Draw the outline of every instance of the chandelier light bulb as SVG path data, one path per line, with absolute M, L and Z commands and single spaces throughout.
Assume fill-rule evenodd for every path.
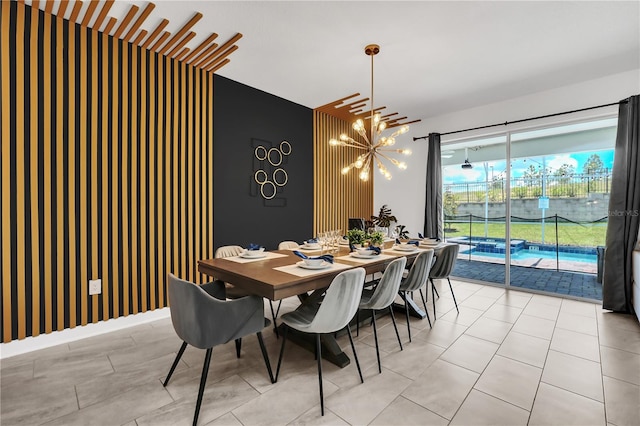
M 333 139 L 330 139 L 329 144 L 332 146 L 338 146 L 340 144 L 335 138 L 331 138 Z
M 368 181 L 369 177 L 369 174 L 367 170 L 362 170 L 359 175 L 359 178 L 363 181 Z

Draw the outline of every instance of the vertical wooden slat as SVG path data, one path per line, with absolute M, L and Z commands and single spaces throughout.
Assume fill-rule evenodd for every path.
M 118 95 L 118 72 L 121 66 L 118 60 L 120 49 L 120 44 L 117 40 L 113 40 L 112 46 L 112 76 L 113 80 L 112 87 L 112 93 L 109 94 L 112 100 L 112 141 L 111 145 L 112 151 L 113 170 L 111 174 L 112 182 L 112 190 L 111 199 L 112 207 L 111 211 L 112 241 L 113 274 L 112 287 L 113 296 L 112 305 L 114 318 L 120 317 L 120 300 L 122 296 L 120 292 L 120 279 L 119 272 L 123 270 L 123 263 L 119 264 L 119 249 L 122 243 L 119 236 L 120 222 L 120 205 L 118 164 L 124 164 L 121 160 L 119 153 L 120 144 L 118 136 L 119 134 L 119 117 L 120 99 Z M 126 282 L 124 274 L 122 282 Z
M 68 302 L 69 310 L 69 324 L 72 329 L 77 326 L 77 313 L 76 308 L 77 304 L 76 291 L 76 283 L 78 279 L 76 266 L 78 257 L 77 246 L 76 224 L 77 220 L 76 215 L 76 177 L 75 162 L 77 142 L 76 139 L 76 112 L 78 107 L 76 104 L 76 74 L 75 67 L 76 41 L 74 29 L 74 25 L 68 25 L 69 34 L 68 39 L 69 75 L 68 79 L 69 95 L 68 97 L 69 101 L 68 114 L 69 118 L 68 129 L 68 169 L 67 173 L 68 179 L 68 226 L 70 234 L 69 242 L 69 262 L 68 266 L 69 274 L 69 298 Z
M 129 207 L 129 211 L 131 223 L 131 274 L 132 280 L 131 285 L 133 314 L 139 313 L 139 296 L 138 287 L 140 283 L 139 275 L 140 269 L 138 243 L 138 210 L 136 207 L 140 205 L 140 200 L 138 194 L 138 178 L 139 164 L 138 149 L 141 143 L 138 133 L 138 111 L 141 100 L 138 96 L 138 57 L 135 47 L 129 45 L 127 48 L 132 52 L 131 59 L 131 74 L 130 89 L 131 109 L 129 113 L 130 118 L 131 136 L 129 143 L 131 150 L 131 173 L 130 177 L 131 199 L 131 204 Z
M 195 97 L 195 109 L 194 113 L 195 123 L 195 127 L 191 130 L 195 132 L 194 139 L 196 155 L 194 159 L 195 175 L 195 195 L 197 200 L 201 200 L 201 186 L 200 184 L 202 177 L 201 163 L 202 159 L 202 146 L 204 142 L 202 136 L 202 131 L 200 123 L 200 115 L 201 111 L 200 104 L 202 97 L 201 74 L 201 70 L 195 70 L 195 80 L 194 89 L 190 95 Z M 202 202 L 195 201 L 195 222 L 194 226 L 195 248 L 193 267 L 195 274 L 197 267 L 195 260 L 204 259 L 200 243 L 202 235 L 201 210 Z M 201 274 L 197 274 L 198 282 L 201 282 Z
M 100 146 L 98 142 L 98 103 L 99 99 L 98 92 L 98 33 L 90 30 L 91 52 L 91 68 L 92 72 L 91 81 L 91 138 L 88 144 L 91 148 L 91 171 L 90 175 L 91 191 L 91 207 L 97 209 L 99 205 L 98 202 L 98 150 Z M 97 212 L 90 215 L 91 225 L 91 242 L 92 246 L 91 257 L 91 279 L 96 279 L 100 278 L 104 284 L 107 279 L 106 275 L 100 276 L 98 267 L 99 263 L 98 248 L 98 217 Z M 90 296 L 92 308 L 91 322 L 97 322 L 98 318 L 99 295 Z M 103 167 L 107 167 L 103 161 Z
M 45 7 L 44 11 L 50 14 L 52 13 L 55 2 L 52 0 L 46 0 L 45 3 Z
M 174 86 L 172 101 L 174 108 L 174 113 L 172 119 L 174 123 L 174 129 L 172 137 L 173 148 L 172 163 L 173 179 L 172 183 L 173 191 L 172 195 L 173 213 L 173 247 L 174 253 L 172 261 L 173 265 L 173 273 L 184 279 L 185 277 L 181 273 L 178 260 L 180 256 L 179 232 L 180 226 L 178 219 L 178 205 L 179 201 L 178 192 L 179 156 L 178 146 L 179 128 L 179 115 L 180 111 L 179 104 L 179 96 L 178 61 L 169 61 L 173 70 L 173 88 Z
M 114 114 L 109 109 L 109 101 L 111 97 L 109 90 L 109 38 L 105 34 L 100 35 L 102 46 L 102 53 L 101 62 L 103 78 L 102 79 L 102 132 L 100 140 L 100 144 L 102 157 L 102 175 L 100 192 L 101 196 L 102 218 L 101 224 L 102 240 L 102 316 L 100 319 L 105 320 L 110 318 L 109 313 L 109 302 L 112 302 L 112 297 L 108 290 L 113 287 L 113 282 L 109 273 L 110 265 L 109 241 L 112 239 L 109 233 L 110 212 L 109 207 L 109 182 L 110 174 L 116 174 L 110 166 L 108 158 L 110 144 L 117 145 L 113 140 L 109 140 L 109 116 Z M 114 263 L 112 270 L 117 273 L 117 267 Z
M 190 281 L 195 281 L 195 265 L 194 254 L 192 250 L 193 244 L 191 240 L 195 238 L 196 230 L 193 221 L 193 208 L 194 201 L 192 173 L 194 168 L 193 145 L 194 141 L 191 126 L 193 119 L 193 105 L 192 101 L 193 95 L 193 74 L 191 71 L 191 67 L 187 67 L 185 63 L 181 63 L 183 68 L 183 76 L 188 75 L 186 90 L 183 97 L 184 101 L 183 106 L 188 108 L 186 119 L 184 123 L 184 127 L 186 134 L 186 156 L 184 157 L 188 166 L 187 172 L 184 174 L 186 181 L 185 187 L 187 196 L 183 206 L 186 206 L 185 221 L 188 225 L 184 235 L 190 237 L 186 249 L 186 262 L 188 267 L 189 277 Z
M 64 316 L 65 310 L 64 287 L 65 280 L 64 275 L 66 260 L 64 254 L 65 241 L 64 224 L 65 217 L 64 200 L 64 178 L 66 171 L 63 166 L 64 162 L 64 123 L 63 118 L 64 98 L 62 94 L 65 76 L 63 74 L 62 66 L 59 66 L 56 76 L 56 86 L 58 89 L 56 95 L 57 124 L 56 131 L 56 208 L 57 212 L 56 241 L 56 248 L 57 274 L 56 278 L 57 288 L 56 300 L 57 310 L 57 319 L 55 329 L 60 330 L 64 329 Z M 63 42 L 63 26 L 66 25 L 64 19 L 60 16 L 56 18 L 56 37 L 57 41 L 55 59 L 56 57 L 56 66 L 62 65 L 63 61 L 64 48 Z
M 96 31 L 100 31 L 100 28 L 105 19 L 115 0 L 106 0 L 99 14 L 94 23 L 93 27 Z
M 121 43 L 122 55 L 122 90 L 121 107 L 122 113 L 121 117 L 122 121 L 121 125 L 122 145 L 122 154 L 121 163 L 123 168 L 121 189 L 122 193 L 121 205 L 122 219 L 122 239 L 123 263 L 122 267 L 123 275 L 122 291 L 123 315 L 126 316 L 130 313 L 129 307 L 130 289 L 132 282 L 129 267 L 129 251 L 131 242 L 129 232 L 129 213 L 128 188 L 130 187 L 128 167 L 129 158 L 128 151 L 130 142 L 128 138 L 129 116 L 129 109 L 128 105 L 130 96 L 127 71 L 129 66 L 128 53 L 128 45 L 125 43 Z
M 139 169 L 140 179 L 139 181 L 140 193 L 139 199 L 140 205 L 139 209 L 140 213 L 140 250 L 142 263 L 140 266 L 141 271 L 140 278 L 141 282 L 140 303 L 142 312 L 146 312 L 148 303 L 147 289 L 150 283 L 147 278 L 147 266 L 150 262 L 151 254 L 147 249 L 146 240 L 147 236 L 146 227 L 149 217 L 146 202 L 146 188 L 148 171 L 146 161 L 147 146 L 152 143 L 146 136 L 147 109 L 147 97 L 145 77 L 147 69 L 146 56 L 146 52 L 136 46 L 133 48 L 136 56 L 141 52 L 138 76 L 141 76 L 139 83 L 140 87 L 140 97 L 138 101 L 140 112 L 139 120 L 140 124 L 140 138 L 138 144 L 140 148 L 139 163 Z
M 163 284 L 160 289 L 161 295 L 161 300 L 165 300 L 164 291 L 168 273 L 178 273 L 173 264 L 173 260 L 171 257 L 172 240 L 171 235 L 171 213 L 173 209 L 173 195 L 171 192 L 172 184 L 170 171 L 172 166 L 171 138 L 172 139 L 171 126 L 165 125 L 165 149 L 164 153 L 165 165 L 165 200 L 164 204 L 165 224 L 165 254 L 164 263 L 165 273 L 162 278 Z M 172 60 L 161 55 L 158 55 L 159 60 L 165 62 L 166 73 L 164 77 L 165 85 L 165 101 L 164 105 L 165 111 L 165 123 L 169 123 L 173 118 L 170 107 L 173 100 L 174 93 L 171 90 L 171 70 Z
M 180 251 L 178 252 L 182 260 L 181 276 L 189 279 L 187 274 L 188 254 L 186 249 L 187 225 L 186 211 L 187 197 L 187 185 L 188 177 L 187 170 L 189 169 L 188 160 L 186 156 L 187 139 L 186 134 L 186 111 L 187 107 L 186 100 L 186 64 L 175 61 L 183 74 L 181 78 L 179 103 L 180 107 L 180 151 L 179 155 L 180 161 L 176 171 L 180 177 L 179 181 L 180 187 L 181 199 L 179 199 L 179 206 L 181 215 L 180 228 Z
M 149 269 L 150 273 L 149 280 L 149 305 L 151 310 L 156 309 L 156 289 L 157 285 L 156 276 L 156 256 L 158 248 L 155 243 L 155 239 L 159 233 L 156 227 L 156 220 L 158 212 L 156 208 L 158 201 L 154 195 L 156 192 L 156 166 L 157 168 L 156 154 L 157 150 L 156 141 L 155 121 L 156 117 L 154 109 L 157 105 L 158 101 L 155 96 L 156 81 L 155 76 L 157 66 L 154 53 L 149 53 L 149 60 L 147 66 L 149 70 L 149 102 L 150 110 L 148 111 L 149 123 L 149 168 L 147 173 L 149 180 L 148 187 L 150 192 L 149 197 L 150 202 L 148 215 L 149 247 L 149 259 L 150 265 Z M 148 54 L 144 50 L 143 55 Z M 162 191 L 157 191 L 158 194 Z
M 43 142 L 44 186 L 42 190 L 44 194 L 44 211 L 48 212 L 52 212 L 52 195 L 53 187 L 51 177 L 51 168 L 52 154 L 51 150 L 52 140 L 51 128 L 52 110 L 52 95 L 51 78 L 44 79 L 43 102 L 43 114 L 44 130 L 43 134 L 44 138 Z M 44 263 L 44 277 L 42 278 L 44 283 L 44 323 L 45 327 L 44 332 L 49 333 L 52 331 L 52 288 L 51 284 L 53 280 L 52 271 L 52 263 L 56 257 L 52 248 L 52 225 L 51 216 L 42 215 L 44 221 L 44 243 L 43 247 Z M 51 23 L 52 15 L 48 14 L 44 14 L 43 24 L 44 28 L 43 32 L 44 36 L 42 41 L 43 45 L 43 69 L 44 75 L 51 75 L 51 70 L 52 66 L 51 59 Z
M 11 207 L 10 140 L 11 136 L 10 127 L 10 113 L 11 105 L 9 96 L 11 76 L 9 72 L 9 49 L 3 48 L 0 52 L 0 60 L 5 71 L 0 77 L 2 86 L 2 94 L 0 101 L 3 113 L 0 118 L 2 125 L 2 139 L 1 143 L 2 155 L 0 159 L 2 166 L 2 247 L 6 248 L 11 247 L 11 238 L 12 232 L 9 212 Z M 12 318 L 14 311 L 18 312 L 18 308 L 11 305 L 12 295 L 11 258 L 17 254 L 7 249 L 3 249 L 1 254 L 2 258 L 2 297 L 3 315 L 2 342 L 8 342 L 12 340 Z M 9 46 L 9 18 L 11 3 L 7 2 L 0 2 L 0 46 Z M 24 6 L 18 5 L 18 9 Z M 14 76 L 16 82 L 18 76 Z
M 31 282 L 26 284 L 31 286 L 32 298 L 32 313 L 31 317 L 32 325 L 31 335 L 36 337 L 39 333 L 40 319 L 40 256 L 39 219 L 40 208 L 38 200 L 39 180 L 39 167 L 38 162 L 39 148 L 38 131 L 39 127 L 38 102 L 39 91 L 38 76 L 38 10 L 36 5 L 32 6 L 30 42 L 30 68 L 28 72 L 30 76 L 30 114 L 29 118 L 30 130 L 30 140 L 23 141 L 30 146 L 30 190 L 31 220 L 31 268 Z
M 209 131 L 208 144 L 209 148 L 208 165 L 209 174 L 208 179 L 208 186 L 207 203 L 209 212 L 208 217 L 210 234 L 208 236 L 209 240 L 209 251 L 207 257 L 213 257 L 214 253 L 214 236 L 213 231 L 214 231 L 213 186 L 213 145 L 214 141 L 213 132 L 213 120 L 214 104 L 213 100 L 214 88 L 214 77 L 212 73 L 208 74 L 210 90 L 208 94 L 209 108 L 210 113 L 208 117 L 209 125 Z
M 75 283 L 80 289 L 81 325 L 86 325 L 88 322 L 88 264 L 90 260 L 87 255 L 88 246 L 88 242 L 87 183 L 88 178 L 87 171 L 87 147 L 90 142 L 87 136 L 87 119 L 80 119 L 80 133 L 78 136 L 80 161 L 79 180 L 79 188 L 80 192 L 77 196 L 79 200 L 80 224 L 80 279 Z M 80 110 L 81 114 L 86 114 L 87 108 L 87 89 L 88 79 L 87 60 L 85 56 L 81 54 L 80 65 L 79 85 L 80 95 Z M 87 35 L 85 30 L 81 28 L 79 43 L 80 52 L 87 52 Z

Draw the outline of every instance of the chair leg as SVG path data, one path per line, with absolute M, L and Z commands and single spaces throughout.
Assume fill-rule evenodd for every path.
M 422 288 L 419 290 L 421 298 L 423 302 L 423 305 L 426 313 L 427 310 L 426 301 Z M 427 294 L 428 296 L 428 293 Z
M 166 387 L 173 373 L 187 346 L 187 342 L 183 342 L 175 359 L 165 380 L 163 384 L 164 387 Z
M 273 305 L 273 301 L 269 300 L 271 311 L 274 329 L 274 330 L 276 334 L 277 338 L 279 338 L 279 334 L 276 322 L 276 319 L 279 312 L 281 306 L 282 300 L 280 300 L 277 308 L 275 312 L 274 311 Z
M 449 285 L 453 299 L 454 299 L 454 303 L 457 311 L 459 313 L 457 302 L 453 291 L 451 283 L 449 277 L 447 277 L 447 279 L 449 283 Z
M 316 351 L 318 371 L 319 386 L 319 390 L 321 407 L 321 415 L 324 416 L 324 408 L 323 389 L 322 376 L 321 345 L 320 334 L 316 334 Z
M 432 293 L 433 314 L 434 314 L 434 323 L 436 320 L 436 310 L 435 299 L 435 295 L 437 292 L 433 279 L 430 279 L 431 283 Z
M 379 370 L 379 373 L 381 373 L 381 364 L 379 350 L 379 346 L 377 332 L 377 328 L 375 318 L 375 312 L 376 311 L 372 310 L 372 320 L 374 335 L 375 344 L 376 348 L 376 353 Z
M 364 382 L 362 374 L 361 369 L 357 355 L 351 332 L 348 324 L 347 324 L 346 328 L 350 342 L 354 356 L 359 375 L 362 383 Z
M 240 358 L 241 352 L 242 339 L 240 338 L 238 339 L 236 339 L 235 342 L 237 358 Z
M 403 350 L 403 346 L 402 345 L 394 315 L 392 306 L 390 305 L 388 309 L 389 309 L 389 311 L 397 338 L 401 351 Z
M 202 399 L 207 378 L 212 352 L 212 348 L 208 348 L 206 352 L 201 378 L 199 390 L 194 417 L 193 424 L 194 426 L 197 425 L 197 422 L 202 401 Z
M 408 333 L 410 343 L 412 341 L 411 336 L 410 324 L 409 319 L 409 308 L 407 298 L 408 297 L 406 292 L 403 292 L 405 308 L 406 319 L 407 323 Z
M 263 340 L 262 334 L 263 333 L 259 332 L 255 334 L 257 335 L 264 361 L 272 384 L 275 383 L 275 382 L 272 370 L 267 351 L 266 350 Z
M 275 382 L 277 382 L 278 378 L 284 351 L 288 328 L 286 325 L 282 328 L 284 329 L 283 334 L 283 338 L 281 346 L 281 350 L 279 356 L 278 363 L 276 371 Z
M 434 288 L 433 291 L 438 298 L 440 297 L 438 292 L 437 288 Z M 433 284 L 433 281 L 432 282 Z

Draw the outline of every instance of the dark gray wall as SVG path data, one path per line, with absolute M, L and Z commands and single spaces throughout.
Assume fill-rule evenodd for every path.
M 214 79 L 214 225 L 213 235 L 215 247 L 233 244 L 245 246 L 250 243 L 260 244 L 269 249 L 276 249 L 279 242 L 283 240 L 301 241 L 312 237 L 313 223 L 313 113 L 311 109 L 217 75 Z M 253 181 L 256 170 L 265 170 L 272 181 L 273 171 L 278 168 L 285 170 L 288 176 L 287 184 L 278 188 L 274 199 L 266 200 L 260 195 L 260 186 Z M 288 141 L 291 147 L 291 154 L 282 156 L 282 164 L 273 167 L 267 160 L 259 161 L 255 155 L 255 148 L 262 145 L 267 150 L 274 148 L 278 150 L 282 140 Z M 267 184 L 263 190 L 268 197 L 272 194 L 272 186 Z M 275 149 L 272 153 L 272 161 L 277 164 L 280 158 Z M 284 182 L 284 174 L 279 170 L 275 177 L 280 182 Z M 264 152 L 259 147 L 258 154 L 262 157 Z M 285 143 L 284 152 L 288 151 Z

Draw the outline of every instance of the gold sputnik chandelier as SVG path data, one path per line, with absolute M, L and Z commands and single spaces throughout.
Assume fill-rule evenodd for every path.
M 360 170 L 359 177 L 362 181 L 368 181 L 371 167 L 375 164 L 380 172 L 386 179 L 390 180 L 392 175 L 381 160 L 385 159 L 402 170 L 407 168 L 407 164 L 390 156 L 393 152 L 411 156 L 411 151 L 407 149 L 399 149 L 391 148 L 395 143 L 395 137 L 408 132 L 410 126 L 404 125 L 388 137 L 380 135 L 387 128 L 386 121 L 382 121 L 379 113 L 374 113 L 374 56 L 380 51 L 380 47 L 375 44 L 365 46 L 365 53 L 371 57 L 371 97 L 370 138 L 367 134 L 364 121 L 359 118 L 353 125 L 353 129 L 364 139 L 364 143 L 357 141 L 345 134 L 339 135 L 339 140 L 334 138 L 329 141 L 331 146 L 347 146 L 366 151 L 359 155 L 355 161 L 342 169 L 342 174 L 347 174 L 354 168 Z

